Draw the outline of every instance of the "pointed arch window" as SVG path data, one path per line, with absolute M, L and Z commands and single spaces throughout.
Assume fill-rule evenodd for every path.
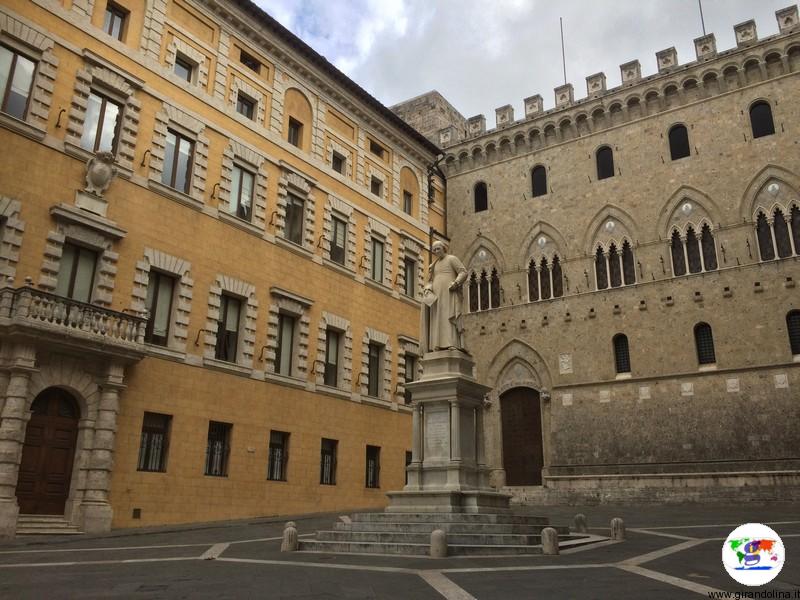
M 469 308 L 470 312 L 477 312 L 479 309 L 479 299 L 478 284 L 476 274 L 473 272 L 470 277 L 469 282 L 468 288 L 469 300 Z
M 800 249 L 800 209 L 797 205 L 791 207 L 790 216 L 791 230 L 795 253 Z
M 614 162 L 612 149 L 608 146 L 603 146 L 597 150 L 596 155 L 597 178 L 600 180 L 613 177 L 614 175 Z
M 792 310 L 786 315 L 787 330 L 792 354 L 796 356 L 800 355 L 800 310 Z
M 532 185 L 532 197 L 542 196 L 547 194 L 547 175 L 545 167 L 540 164 L 532 169 L 531 175 Z
M 772 230 L 766 216 L 763 212 L 759 212 L 756 222 L 756 233 L 758 241 L 760 255 L 762 261 L 773 260 L 776 254 L 773 244 Z
M 540 299 L 539 286 L 539 271 L 538 271 L 535 259 L 532 259 L 529 264 L 528 271 L 528 284 L 529 300 L 531 303 Z
M 673 230 L 671 238 L 671 252 L 673 271 L 674 276 L 680 276 L 685 275 L 687 271 L 684 243 L 678 230 Z
M 625 240 L 622 247 L 622 265 L 624 281 L 624 285 L 630 285 L 636 282 L 634 259 L 632 249 L 629 241 Z
M 775 132 L 774 124 L 770 105 L 764 101 L 760 101 L 755 103 L 751 106 L 749 112 L 753 139 L 774 134 Z
M 501 292 L 500 287 L 499 276 L 496 269 L 492 269 L 490 280 L 490 308 L 498 308 L 501 304 Z
M 559 257 L 556 254 L 553 259 L 551 274 L 552 280 L 552 289 L 554 298 L 563 296 L 563 290 L 562 271 Z
M 770 220 L 761 210 L 756 219 L 756 234 L 758 242 L 760 255 L 762 261 L 784 258 L 797 255 L 800 244 L 800 211 L 797 206 L 792 206 L 788 218 L 780 208 L 776 208 Z
M 548 262 L 546 258 L 542 258 L 539 271 L 540 277 L 541 299 L 547 299 L 551 298 L 552 287 L 551 282 L 551 271 Z
M 608 286 L 608 265 L 606 257 L 601 246 L 598 246 L 595 256 L 595 263 L 596 285 L 598 290 L 606 289 Z
M 474 212 L 480 212 L 488 210 L 488 194 L 486 182 L 477 182 L 474 187 Z
M 489 299 L 489 283 L 487 275 L 484 269 L 481 273 L 479 281 L 479 306 L 480 310 L 486 310 L 490 308 Z
M 784 258 L 793 255 L 790 237 L 789 229 L 786 218 L 780 209 L 776 209 L 773 215 L 773 230 L 778 258 Z
M 703 266 L 705 271 L 709 271 L 716 270 L 718 267 L 714 237 L 710 227 L 707 223 L 703 225 L 701 232 L 701 243 Z
M 668 134 L 671 158 L 674 161 L 685 157 L 690 156 L 690 148 L 687 128 L 681 124 L 677 124 L 670 129 Z
M 702 269 L 699 244 L 697 237 L 693 228 L 689 227 L 687 232 L 686 241 L 686 252 L 688 264 L 688 269 L 690 273 L 699 273 Z
M 694 329 L 694 335 L 696 347 L 698 363 L 701 365 L 716 364 L 715 350 L 711 326 L 707 323 L 701 322 L 696 325 Z
M 616 374 L 623 374 L 631 372 L 631 366 L 628 340 L 627 336 L 623 334 L 617 334 L 613 339 L 613 343 Z
M 622 273 L 620 257 L 617 248 L 615 244 L 611 244 L 608 253 L 608 263 L 609 281 L 611 287 L 620 287 L 622 284 Z
M 478 276 L 474 271 L 470 276 L 468 287 L 469 299 L 469 308 L 470 312 L 475 312 L 500 307 L 500 291 L 499 276 L 495 267 L 491 272 L 488 275 L 484 268 Z
M 562 296 L 563 292 L 562 271 L 559 258 L 556 254 L 549 262 L 547 258 L 543 258 L 537 263 L 536 259 L 532 259 L 529 264 L 528 273 L 529 301 L 545 300 Z
M 678 277 L 687 273 L 696 273 L 716 270 L 718 266 L 714 238 L 709 224 L 705 223 L 702 227 L 699 238 L 693 226 L 688 226 L 685 238 L 682 237 L 676 228 L 671 237 L 671 251 L 673 274 Z

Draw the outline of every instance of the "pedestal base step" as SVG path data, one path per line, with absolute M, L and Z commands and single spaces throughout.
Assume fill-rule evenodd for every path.
M 84 533 L 75 526 L 71 524 L 61 515 L 38 515 L 20 514 L 17 523 L 16 535 L 75 535 Z

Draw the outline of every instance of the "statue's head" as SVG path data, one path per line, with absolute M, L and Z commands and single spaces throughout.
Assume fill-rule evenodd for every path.
M 442 241 L 438 240 L 432 243 L 432 253 L 438 258 L 444 256 L 447 252 L 447 245 Z
M 104 152 L 99 152 L 96 154 L 96 158 L 103 163 L 112 164 L 114 163 L 114 154 L 105 150 Z

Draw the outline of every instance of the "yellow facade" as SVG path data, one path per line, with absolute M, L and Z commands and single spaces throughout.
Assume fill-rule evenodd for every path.
M 403 486 L 405 452 L 410 449 L 410 412 L 404 405 L 405 353 L 413 354 L 418 335 L 419 293 L 427 261 L 430 229 L 444 232 L 444 194 L 440 180 L 431 182 L 434 198 L 429 200 L 429 169 L 438 150 L 350 82 L 272 20 L 247 2 L 173 1 L 145 3 L 123 0 L 112 4 L 125 16 L 121 42 L 104 32 L 106 0 L 40 1 L 10 0 L 0 10 L 0 41 L 43 67 L 45 55 L 55 57 L 49 84 L 38 70 L 31 94 L 52 94 L 33 117 L 33 100 L 23 120 L 0 114 L 0 192 L 25 225 L 15 257 L 3 260 L 10 286 L 52 292 L 63 246 L 84 230 L 109 242 L 95 247 L 81 237 L 77 242 L 100 253 L 91 302 L 104 310 L 141 315 L 150 272 L 164 271 L 164 264 L 182 265 L 176 277 L 167 346 L 142 343 L 120 363 L 124 370 L 110 449 L 99 453 L 101 433 L 79 434 L 72 474 L 111 470 L 105 500 L 113 512 L 112 526 L 121 527 L 382 506 L 385 492 Z M 118 363 L 103 359 L 103 334 L 95 335 L 91 357 L 65 342 L 30 336 L 19 342 L 9 334 L 2 341 L 6 416 L 22 429 L 30 413 L 11 414 L 10 389 L 24 380 L 35 382 L 56 360 L 93 375 Z M 118 174 L 102 197 L 107 213 L 89 210 L 76 201 L 92 153 L 77 145 L 89 91 L 117 100 L 122 108 L 115 152 Z M 145 411 L 171 416 L 165 472 L 137 471 Z M 162 183 L 166 132 L 177 132 L 193 142 L 190 182 L 186 194 Z M 243 304 L 235 362 L 214 359 L 220 294 L 237 294 Z M 231 424 L 226 477 L 203 475 L 210 420 Z M 292 351 L 296 356 L 289 376 L 276 374 L 277 319 L 288 306 L 298 307 Z M 335 319 L 343 333 L 337 388 L 323 386 L 325 324 Z M 237 219 L 230 191 L 234 166 L 251 169 L 256 177 L 250 219 Z M 269 431 L 289 432 L 288 481 L 266 481 Z M 336 485 L 320 485 L 320 438 L 338 439 Z M 348 245 L 341 265 L 330 259 L 331 214 L 346 221 Z M 89 486 L 72 481 L 64 517 L 80 525 Z M 290 242 L 286 202 L 293 194 L 305 199 L 299 243 Z M 367 394 L 369 340 L 382 346 L 378 398 Z M 365 488 L 365 446 L 380 446 L 380 488 Z M 104 384 L 100 384 L 100 417 L 87 416 L 93 400 L 80 398 L 76 386 L 54 382 L 76 395 L 84 430 L 102 421 Z M 385 244 L 385 271 L 379 282 L 371 281 L 372 238 Z M 34 348 L 35 367 L 15 379 L 23 348 Z M 416 261 L 413 297 L 406 297 L 404 258 Z M 193 66 L 188 82 L 177 77 L 173 62 L 185 59 Z M 255 104 L 251 119 L 237 112 L 237 94 Z M 289 142 L 289 117 L 303 125 L 296 145 Z M 342 174 L 331 168 L 333 151 L 345 157 Z M 243 52 L 261 65 L 258 73 L 242 63 Z M 412 195 L 411 215 L 403 212 L 404 191 Z M 55 204 L 68 206 L 66 221 L 52 211 Z M 382 182 L 379 195 L 370 187 L 374 176 Z M 370 141 L 384 148 L 382 157 L 370 150 Z M 33 400 L 30 384 L 18 396 Z M 23 448 L 16 439 L 14 466 Z M 4 500 L 13 505 L 8 480 Z M 335 99 L 322 90 L 337 90 Z

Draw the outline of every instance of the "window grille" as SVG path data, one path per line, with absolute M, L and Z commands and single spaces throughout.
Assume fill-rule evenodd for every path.
M 160 414 L 145 412 L 143 421 L 137 471 L 166 472 L 166 460 L 168 445 L 168 439 L 171 420 L 172 416 Z
M 205 475 L 223 477 L 227 476 L 229 450 L 230 450 L 230 433 L 232 428 L 231 424 L 210 421 L 209 426 L 205 465 Z
M 268 471 L 267 480 L 283 481 L 287 481 L 288 453 L 289 433 L 278 431 L 271 431 L 269 441 Z
M 700 323 L 695 326 L 694 331 L 697 354 L 699 364 L 703 365 L 716 363 L 715 352 L 712 330 L 710 326 L 706 323 Z
M 613 339 L 614 354 L 616 371 L 618 374 L 631 373 L 631 368 L 628 339 L 624 334 L 618 334 Z

